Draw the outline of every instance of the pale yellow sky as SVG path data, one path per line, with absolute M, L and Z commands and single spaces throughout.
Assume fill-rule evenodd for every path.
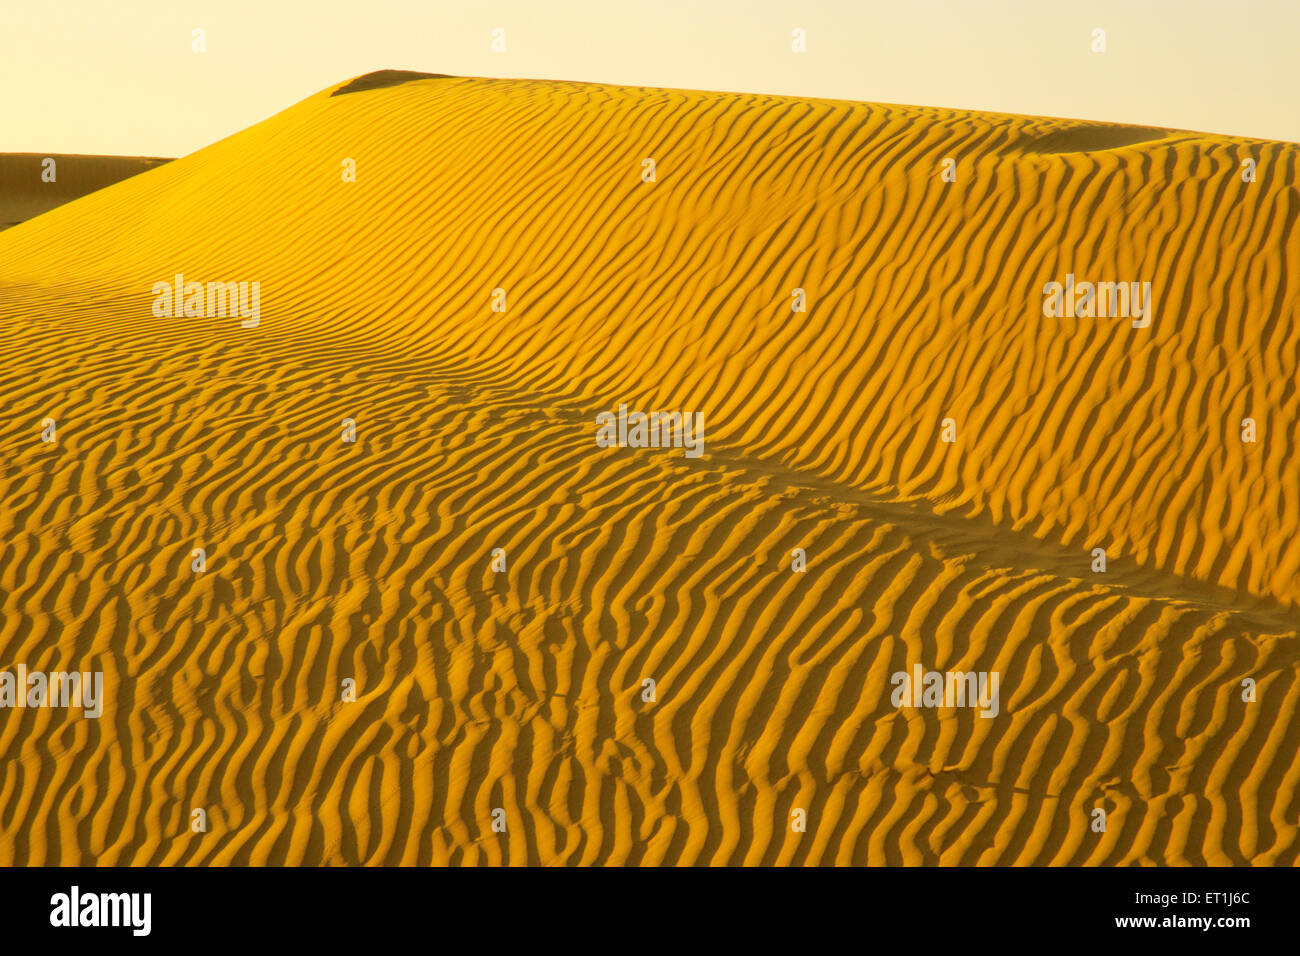
M 71 152 L 174 156 L 194 151 L 352 76 L 388 67 L 461 75 L 559 78 L 652 86 L 761 92 L 1074 117 L 1300 141 L 1300 0 L 1032 0 L 458 0 L 40 0 L 0 4 L 0 152 Z M 793 29 L 807 31 L 807 53 L 791 52 Z M 506 30 L 506 53 L 491 51 L 491 30 Z M 206 30 L 207 52 L 192 52 L 193 28 Z M 1106 30 L 1106 53 L 1091 52 L 1095 28 Z

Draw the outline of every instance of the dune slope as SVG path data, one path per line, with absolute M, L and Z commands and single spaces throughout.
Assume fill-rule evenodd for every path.
M 0 451 L 0 667 L 103 670 L 104 716 L 53 709 L 0 710 L 0 863 L 636 863 L 1289 864 L 1297 862 L 1300 468 L 1296 468 L 1300 146 L 1175 131 L 851 102 L 388 73 L 331 89 L 214 146 L 61 207 L 0 235 Z M 890 675 L 915 667 L 999 673 L 1000 712 L 894 707 Z M 706 450 L 597 448 L 595 416 L 619 407 L 703 413 Z M 1044 285 L 1065 279 L 1150 282 L 1151 320 L 1044 315 Z M 155 283 L 259 282 L 260 322 L 250 329 L 233 315 L 155 315 Z

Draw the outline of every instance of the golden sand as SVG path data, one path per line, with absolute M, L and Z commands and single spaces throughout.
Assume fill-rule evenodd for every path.
M 433 77 L 320 94 L 211 147 L 51 211 L 0 235 L 0 668 L 103 670 L 107 697 L 98 721 L 64 709 L 0 709 L 0 864 L 443 863 L 1296 864 L 1300 802 L 1298 357 L 1300 353 L 1300 146 L 1219 136 L 940 109 L 548 82 Z M 890 675 L 915 667 L 1000 673 L 1001 713 L 893 707 Z M 595 446 L 596 416 L 619 406 L 703 413 L 705 453 Z M 1154 319 L 1044 317 L 1043 285 L 1067 276 L 1151 282 Z M 152 287 L 180 273 L 193 280 L 260 282 L 260 318 L 154 316 Z

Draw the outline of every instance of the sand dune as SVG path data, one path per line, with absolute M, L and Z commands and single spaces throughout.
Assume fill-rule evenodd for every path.
M 1185 132 L 924 108 L 534 81 L 402 76 L 389 72 L 332 88 L 211 147 L 53 210 L 0 235 L 0 452 L 0 668 L 102 669 L 108 691 L 101 719 L 59 709 L 0 709 L 0 863 L 1296 864 L 1300 769 L 1300 570 L 1298 146 Z M 1001 712 L 894 707 L 890 675 L 915 667 L 1000 673 Z M 706 451 L 596 447 L 596 415 L 619 408 L 702 412 Z M 1151 283 L 1152 321 L 1044 315 L 1044 287 L 1067 277 Z M 261 317 L 155 315 L 155 283 L 259 282 Z M 208 813 L 207 832 L 191 832 L 192 809 Z
M 0 155 L 0 230 L 10 227 L 72 200 L 168 162 L 160 158 L 48 154 L 10 153 Z M 47 164 L 46 160 L 54 160 L 53 168 Z

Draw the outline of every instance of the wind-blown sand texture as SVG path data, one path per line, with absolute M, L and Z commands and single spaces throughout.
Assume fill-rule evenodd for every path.
M 72 200 L 168 162 L 159 158 L 52 154 L 9 153 L 0 155 L 0 231 L 24 221 Z M 54 180 L 48 183 L 42 177 L 45 159 L 54 159 Z
M 28 864 L 430 864 L 1296 864 L 1300 800 L 1298 356 L 1300 352 L 1300 146 L 1202 134 L 926 108 L 536 81 L 396 76 L 335 96 L 332 88 L 217 144 L 57 209 L 0 235 L 0 450 L 0 667 L 104 670 L 107 703 L 99 721 L 58 709 L 0 711 L 0 862 Z M 915 666 L 1001 673 L 1001 713 L 894 708 L 889 675 Z M 1068 274 L 1152 282 L 1155 320 L 1044 318 L 1042 287 Z M 597 448 L 595 416 L 618 407 L 703 412 L 706 454 L 690 460 L 678 449 Z M 153 283 L 190 279 L 261 282 L 261 320 L 153 316 Z M 1242 418 L 1256 419 L 1259 442 L 1241 442 Z M 39 440 L 45 417 L 58 421 L 57 444 Z M 189 569 L 194 547 L 208 550 L 206 574 Z M 207 810 L 209 830 L 191 832 L 191 809 Z M 1107 573 L 1091 571 L 1093 547 L 1109 553 Z M 791 572 L 792 549 L 807 549 L 807 572 Z M 342 419 L 357 421 L 357 443 L 341 442 Z M 1254 184 L 1237 174 L 1245 157 L 1259 163 Z M 943 418 L 955 419 L 957 442 L 939 441 Z M 342 679 L 356 678 L 357 702 L 341 701 Z

